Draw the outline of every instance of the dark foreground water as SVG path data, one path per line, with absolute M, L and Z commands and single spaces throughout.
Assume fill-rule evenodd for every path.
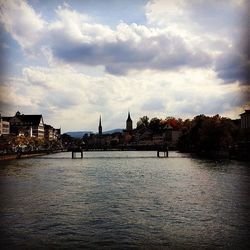
M 70 153 L 64 153 L 36 158 L 1 163 L 0 174 L 0 220 L 1 226 L 0 243 L 1 249 L 46 249 L 57 248 L 74 249 L 78 248 L 107 249 L 246 249 L 250 249 L 249 235 L 250 200 L 248 194 L 250 183 L 250 168 L 247 164 L 234 161 L 218 162 L 191 158 L 174 152 L 170 152 L 171 158 L 156 158 L 156 152 L 87 152 L 84 159 L 71 159 Z

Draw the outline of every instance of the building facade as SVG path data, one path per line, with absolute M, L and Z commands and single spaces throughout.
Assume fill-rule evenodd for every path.
M 4 117 L 5 120 L 9 122 L 10 126 L 10 133 L 17 135 L 21 135 L 25 136 L 36 137 L 41 139 L 44 138 L 44 124 L 42 115 L 25 115 L 18 112 L 12 117 Z
M 54 136 L 54 128 L 52 126 L 45 124 L 44 125 L 44 137 L 46 141 L 51 141 L 55 139 Z
M 50 141 L 57 140 L 60 138 L 61 133 L 61 129 L 56 129 L 50 125 L 46 124 L 44 124 L 44 137 L 46 141 Z
M 241 114 L 240 113 L 241 121 L 241 128 L 244 129 L 250 128 L 250 110 L 245 110 L 245 112 Z
M 3 135 L 9 134 L 10 132 L 10 125 L 9 121 L 5 120 L 0 114 L 0 136 Z

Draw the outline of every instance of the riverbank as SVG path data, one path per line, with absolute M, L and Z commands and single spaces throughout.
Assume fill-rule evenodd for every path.
M 64 152 L 64 150 L 59 150 L 51 151 L 45 150 L 47 151 L 40 151 L 26 152 L 18 153 L 2 154 L 0 156 L 0 161 L 6 161 L 20 159 L 32 158 L 45 155 L 57 153 L 62 152 Z
M 236 160 L 239 161 L 250 161 L 250 158 L 249 149 L 244 149 L 238 150 L 225 150 L 217 151 L 213 150 L 207 151 L 185 151 L 183 150 L 178 152 L 185 153 L 189 153 L 192 157 L 197 158 L 203 158 L 219 160 L 220 159 Z

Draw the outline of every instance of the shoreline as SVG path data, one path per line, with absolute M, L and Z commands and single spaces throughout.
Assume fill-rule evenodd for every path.
M 191 157 L 197 158 L 218 159 L 224 159 L 242 161 L 248 161 L 250 160 L 249 156 L 246 152 L 239 154 L 231 154 L 228 152 L 224 153 L 226 152 L 221 153 L 215 151 L 211 152 L 212 151 L 206 152 L 196 152 L 184 151 L 181 150 L 178 152 L 182 153 L 186 153 L 190 154 Z M 72 151 L 64 150 L 57 150 L 55 151 L 48 151 L 28 152 L 24 152 L 20 155 L 17 153 L 4 154 L 0 155 L 0 162 L 5 161 L 19 160 L 22 159 L 33 158 L 46 155 L 59 153 L 64 152 L 70 152 Z M 129 150 L 113 149 L 110 149 L 106 150 L 86 150 L 83 152 L 108 151 L 145 151 L 143 150 Z M 145 150 L 148 151 L 156 151 L 154 150 Z M 171 151 L 173 150 L 168 150 Z
M 54 151 L 38 152 L 25 152 L 20 155 L 16 154 L 18 153 L 6 154 L 0 155 L 0 162 L 3 161 L 19 160 L 21 159 L 34 158 L 40 156 L 51 154 L 60 153 L 60 152 L 64 152 L 66 151 L 57 150 L 59 151 Z

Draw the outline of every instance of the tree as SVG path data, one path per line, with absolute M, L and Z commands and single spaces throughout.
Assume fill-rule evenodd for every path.
M 143 128 L 148 128 L 149 122 L 149 118 L 146 116 L 142 116 L 144 117 L 141 117 L 137 123 L 137 127 L 138 129 Z
M 171 126 L 173 129 L 174 130 L 180 130 L 182 128 L 183 124 L 182 118 L 181 120 L 180 118 L 176 119 L 175 117 L 166 117 L 166 119 L 162 121 L 163 124 Z
M 210 117 L 204 115 L 200 115 L 195 117 L 192 121 L 185 121 L 183 128 L 183 135 L 180 137 L 179 144 L 180 149 L 185 150 L 198 152 L 203 151 L 207 152 L 212 151 L 218 151 L 228 149 L 230 145 L 232 145 L 236 139 L 237 133 L 237 128 L 235 124 L 228 118 L 224 118 L 217 115 Z
M 155 117 L 156 118 L 152 118 L 149 123 L 148 128 L 150 129 L 154 132 L 159 132 L 161 129 L 161 125 L 160 127 L 161 120 Z

